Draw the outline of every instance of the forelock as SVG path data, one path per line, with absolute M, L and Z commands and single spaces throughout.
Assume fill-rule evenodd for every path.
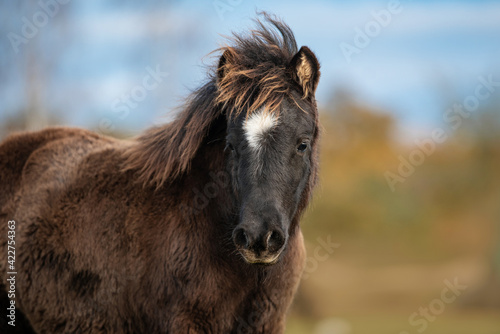
M 256 20 L 257 29 L 251 31 L 249 35 L 234 34 L 230 40 L 231 44 L 221 49 L 228 59 L 222 67 L 223 77 L 218 83 L 218 91 L 216 102 L 222 105 L 230 114 L 249 113 L 255 112 L 264 106 L 271 111 L 278 110 L 284 98 L 290 95 L 291 87 L 287 66 L 298 51 L 294 36 L 290 28 L 283 22 L 267 14 L 263 14 L 264 22 Z

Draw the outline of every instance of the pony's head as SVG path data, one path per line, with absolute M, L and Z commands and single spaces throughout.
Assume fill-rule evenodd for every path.
M 237 219 L 232 234 L 232 241 L 247 262 L 270 264 L 277 262 L 289 239 L 297 230 L 299 218 L 308 201 L 317 177 L 318 112 L 314 95 L 320 75 L 318 60 L 308 47 L 298 48 L 292 32 L 286 24 L 264 13 L 265 22 L 256 19 L 258 28 L 247 35 L 235 35 L 230 46 L 223 47 L 214 75 L 207 83 L 192 94 L 175 121 L 167 125 L 151 129 L 144 134 L 127 150 L 124 170 L 137 170 L 137 180 L 148 186 L 153 186 L 158 189 L 187 175 L 193 162 L 199 158 L 195 165 L 197 169 L 210 169 L 223 160 L 231 176 L 234 202 L 232 208 L 237 207 Z M 203 219 L 192 210 L 183 216 L 192 222 Z M 182 205 L 190 207 L 189 197 L 182 197 Z
M 293 35 L 288 26 L 264 14 L 272 29 L 257 21 L 260 30 L 254 30 L 250 36 L 235 35 L 234 45 L 224 48 L 217 71 L 218 102 L 222 107 L 227 120 L 226 137 L 227 165 L 232 178 L 233 191 L 239 208 L 239 219 L 232 233 L 232 239 L 237 249 L 248 263 L 272 264 L 277 262 L 287 243 L 289 237 L 297 226 L 300 214 L 306 205 L 316 176 L 318 125 L 318 114 L 314 95 L 319 78 L 319 63 L 310 49 L 304 46 L 298 51 Z

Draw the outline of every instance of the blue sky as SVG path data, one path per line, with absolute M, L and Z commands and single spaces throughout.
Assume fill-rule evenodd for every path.
M 500 81 L 500 2 L 488 1 L 400 1 L 399 12 L 391 14 L 389 22 L 370 38 L 370 43 L 347 61 L 340 47 L 343 42 L 353 45 L 357 27 L 363 30 L 374 21 L 373 12 L 387 11 L 390 1 L 311 1 L 307 2 L 222 0 L 201 2 L 183 1 L 154 5 L 112 1 L 105 5 L 101 1 L 70 2 L 65 25 L 67 36 L 44 92 L 44 100 L 48 109 L 58 111 L 68 124 L 93 127 L 103 119 L 135 133 L 152 124 L 164 121 L 172 116 L 172 108 L 204 79 L 206 70 L 203 64 L 211 64 L 215 59 L 204 56 L 224 42 L 221 36 L 250 28 L 257 9 L 272 12 L 283 18 L 294 30 L 299 45 L 308 45 L 317 55 L 322 65 L 322 76 L 317 96 L 320 105 L 326 105 L 338 89 L 349 90 L 358 102 L 392 114 L 398 120 L 401 132 L 411 137 L 417 136 L 440 122 L 442 114 L 451 103 L 468 95 L 477 84 L 479 76 L 495 75 Z M 115 112 L 114 103 L 141 83 L 148 69 L 158 67 L 170 75 L 125 115 Z M 23 83 L 14 73 L 7 77 L 7 83 L 0 92 L 0 119 L 22 107 L 25 102 Z M 55 33 L 52 21 L 36 37 L 41 45 Z M 20 30 L 22 13 L 18 13 L 8 31 Z M 222 13 L 216 8 L 222 5 L 226 10 Z M 1 35 L 6 36 L 7 31 L 1 31 Z

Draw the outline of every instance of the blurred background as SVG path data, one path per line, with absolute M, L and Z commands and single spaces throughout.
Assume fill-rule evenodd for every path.
M 299 45 L 307 45 L 317 54 L 323 69 L 317 96 L 323 127 L 320 186 L 302 224 L 308 251 L 305 274 L 288 321 L 287 333 L 341 334 L 378 333 L 500 334 L 500 1 L 281 1 L 213 0 L 201 2 L 189 1 L 127 0 L 93 1 L 43 0 L 39 1 L 0 1 L 0 139 L 17 130 L 35 130 L 51 125 L 80 126 L 118 137 L 134 136 L 150 126 L 171 120 L 181 100 L 202 82 L 215 56 L 204 56 L 224 43 L 223 35 L 251 28 L 256 9 L 276 13 L 293 28 Z

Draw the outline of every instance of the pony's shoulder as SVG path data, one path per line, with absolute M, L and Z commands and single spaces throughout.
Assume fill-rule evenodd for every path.
M 23 184 L 29 181 L 38 184 L 45 179 L 60 180 L 69 177 L 72 171 L 88 154 L 109 146 L 113 146 L 120 142 L 113 138 L 102 136 L 91 131 L 77 128 L 55 127 L 33 132 L 22 132 L 13 134 L 6 138 L 0 145 L 0 180 L 3 185 L 9 185 L 13 188 L 21 186 L 21 179 Z

